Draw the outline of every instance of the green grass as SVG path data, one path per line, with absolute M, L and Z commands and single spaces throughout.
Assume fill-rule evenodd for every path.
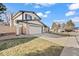
M 49 41 L 41 38 L 36 38 L 36 37 L 28 38 L 29 39 L 25 38 L 23 39 L 22 38 L 21 39 L 19 38 L 19 39 L 14 39 L 14 40 L 6 40 L 6 41 L 3 41 L 3 43 L 0 43 L 0 48 L 3 48 L 1 49 L 2 51 L 0 51 L 0 54 L 1 56 L 57 56 L 60 55 L 61 52 L 61 53 L 64 47 L 57 45 L 57 44 L 48 41 Z M 31 40 L 29 41 L 29 40 Z M 5 43 L 5 42 L 7 42 Z M 5 47 L 7 47 L 5 48 Z M 13 43 L 14 42 L 14 43 Z M 8 48 L 8 49 L 7 48 Z M 2 50 L 3 49 L 3 50 Z M 4 50 L 5 49 L 5 50 Z
M 0 51 L 6 49 L 13 47 L 20 44 L 28 42 L 34 39 L 34 38 L 38 38 L 36 37 L 27 37 L 23 38 L 17 38 L 9 39 L 1 41 L 0 42 Z

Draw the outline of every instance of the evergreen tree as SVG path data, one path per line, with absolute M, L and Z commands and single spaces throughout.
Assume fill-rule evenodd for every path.
M 6 7 L 4 4 L 0 3 L 0 13 L 4 13 L 2 12 L 6 11 L 7 8 Z
M 4 10 L 5 12 L 7 8 L 6 7 L 4 4 L 0 3 L 0 21 L 3 21 L 1 15 L 3 12 L 4 14 Z

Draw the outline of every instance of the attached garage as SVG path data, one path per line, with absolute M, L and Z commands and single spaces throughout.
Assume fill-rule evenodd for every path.
M 42 27 L 43 26 L 35 25 L 29 25 L 29 34 L 41 34 L 43 32 Z

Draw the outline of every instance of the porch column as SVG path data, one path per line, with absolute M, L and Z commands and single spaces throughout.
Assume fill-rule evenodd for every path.
M 16 25 L 16 35 L 17 35 L 21 34 L 19 33 L 20 31 L 19 32 L 19 27 L 20 26 Z
M 26 24 L 26 34 L 29 34 L 29 26 L 30 25 Z

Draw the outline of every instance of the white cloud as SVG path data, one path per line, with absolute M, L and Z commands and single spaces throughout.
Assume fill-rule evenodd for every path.
M 72 4 L 68 6 L 69 8 L 69 10 L 74 10 L 79 9 L 79 3 L 76 3 Z
M 67 16 L 75 15 L 77 13 L 76 10 L 79 9 L 79 3 L 74 3 L 69 5 L 68 6 L 68 7 L 70 11 L 65 14 Z
M 79 17 L 75 17 L 71 18 L 71 20 L 75 23 L 79 23 Z
M 48 15 L 41 12 L 38 12 L 37 15 L 41 17 L 46 18 Z
M 45 18 L 49 15 L 46 14 L 44 14 L 43 17 Z
M 52 12 L 51 11 L 47 11 L 44 13 L 48 14 Z
M 38 5 L 33 6 L 36 8 L 40 8 L 40 6 Z
M 75 15 L 76 12 L 74 11 L 70 11 L 65 14 L 67 16 Z
M 39 16 L 43 16 L 43 13 L 39 12 L 36 14 Z
M 55 3 L 36 3 L 34 4 L 46 7 L 57 4 Z
M 48 17 L 48 14 L 52 13 L 50 12 L 52 11 L 47 11 L 43 13 L 42 12 L 38 12 L 37 15 L 44 18 Z
M 55 3 L 32 3 L 36 6 L 33 6 L 36 8 L 47 7 L 57 4 Z
M 55 3 L 26 3 L 23 5 L 31 5 L 32 7 L 32 5 L 36 8 L 47 7 L 57 4 Z

